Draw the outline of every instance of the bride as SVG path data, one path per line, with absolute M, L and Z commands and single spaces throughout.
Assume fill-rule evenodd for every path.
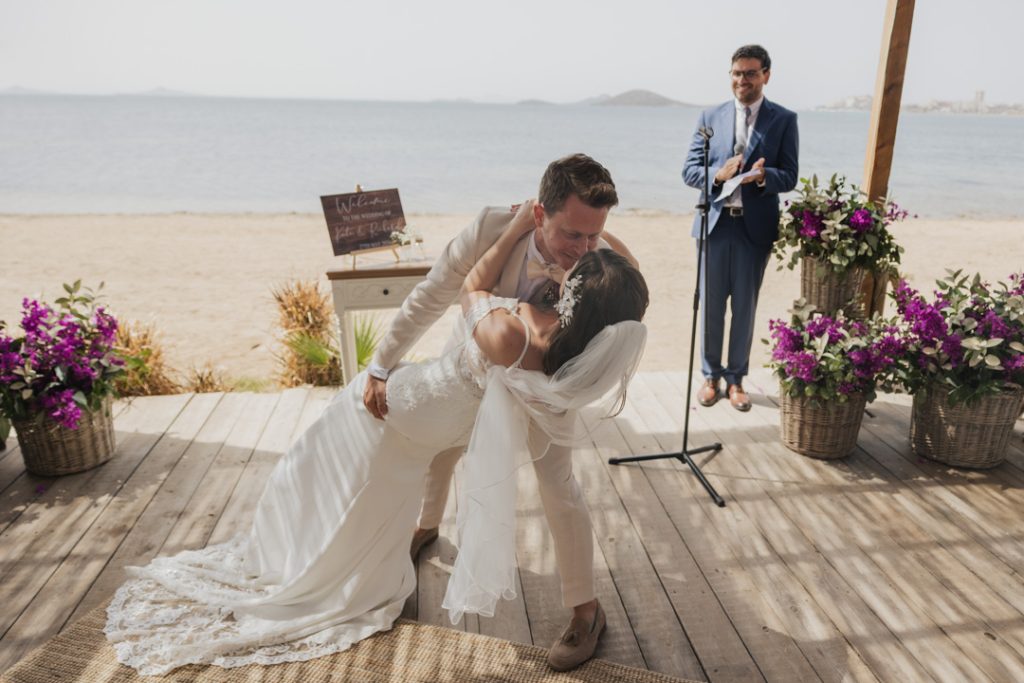
M 531 420 L 551 443 L 570 444 L 583 434 L 575 410 L 603 398 L 621 405 L 647 336 L 641 321 L 649 297 L 640 271 L 611 249 L 588 252 L 563 278 L 555 311 L 489 294 L 515 242 L 534 227 L 528 202 L 506 231 L 470 271 L 460 297 L 465 341 L 434 361 L 399 366 L 387 381 L 389 413 L 384 423 L 372 417 L 362 405 L 365 372 L 344 388 L 275 466 L 260 500 L 250 530 L 222 544 L 155 559 L 146 567 L 132 567 L 108 608 L 105 631 L 121 662 L 147 675 L 158 675 L 190 663 L 228 667 L 307 660 L 337 652 L 393 624 L 415 586 L 415 572 L 407 547 L 419 511 L 423 479 L 432 457 L 440 450 L 469 442 L 457 521 L 460 550 L 443 604 L 455 623 L 465 611 L 492 616 L 497 599 L 515 597 L 515 472 L 530 452 L 527 442 Z

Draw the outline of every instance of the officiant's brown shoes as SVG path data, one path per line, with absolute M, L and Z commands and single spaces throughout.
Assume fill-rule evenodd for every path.
M 550 649 L 548 657 L 548 662 L 552 669 L 559 671 L 568 671 L 582 664 L 594 655 L 599 638 L 606 626 L 606 617 L 603 609 L 598 602 L 592 622 L 578 617 L 573 617 L 568 627 Z
M 417 528 L 413 535 L 410 548 L 411 559 L 415 562 L 419 554 L 425 546 L 435 541 L 439 535 L 439 529 L 435 527 L 436 528 L 426 529 Z
M 719 381 L 714 379 L 706 379 L 704 383 L 700 388 L 697 394 L 698 401 L 702 406 L 709 407 L 713 406 L 719 399 L 721 395 L 719 389 Z
M 730 403 L 734 409 L 745 413 L 751 409 L 751 402 L 741 384 L 729 384 L 727 390 Z

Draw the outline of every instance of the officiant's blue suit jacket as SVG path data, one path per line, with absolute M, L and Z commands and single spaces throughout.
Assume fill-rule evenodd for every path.
M 790 191 L 796 186 L 798 175 L 798 131 L 797 114 L 764 98 L 744 155 L 742 171 L 747 171 L 758 158 L 765 157 L 765 185 L 762 189 L 753 182 L 741 185 L 745 227 L 749 238 L 755 245 L 769 248 L 778 236 L 779 193 Z M 704 187 L 703 152 L 703 140 L 698 131 L 706 125 L 715 131 L 711 139 L 709 170 L 711 182 L 718 171 L 734 153 L 735 137 L 735 101 L 731 99 L 721 105 L 702 112 L 689 148 L 682 175 L 686 184 L 702 191 Z M 714 202 L 709 213 L 709 233 L 713 231 L 721 214 L 723 202 Z M 700 237 L 700 212 L 695 215 L 692 237 Z M 712 187 L 712 199 L 716 197 L 721 187 Z

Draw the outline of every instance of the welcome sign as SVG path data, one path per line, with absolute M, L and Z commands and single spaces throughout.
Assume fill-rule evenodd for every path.
M 321 201 L 333 249 L 336 256 L 367 249 L 392 245 L 391 232 L 404 230 L 406 224 L 397 188 L 381 190 L 322 196 Z

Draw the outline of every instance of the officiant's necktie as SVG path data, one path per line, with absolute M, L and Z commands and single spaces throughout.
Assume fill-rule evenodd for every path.
M 749 132 L 751 113 L 751 109 L 748 105 L 743 111 L 744 112 L 742 123 L 738 128 L 736 132 L 736 142 L 734 148 L 734 154 L 741 154 L 745 153 L 749 139 Z
M 738 119 L 743 119 L 737 122 L 738 124 L 734 132 L 735 134 L 734 154 L 744 154 L 748 144 L 751 113 L 751 108 L 748 106 L 744 108 L 742 115 L 737 109 L 736 115 Z M 741 187 L 737 187 L 727 199 L 726 206 L 741 206 L 742 202 Z M 736 174 L 743 172 L 742 164 Z

